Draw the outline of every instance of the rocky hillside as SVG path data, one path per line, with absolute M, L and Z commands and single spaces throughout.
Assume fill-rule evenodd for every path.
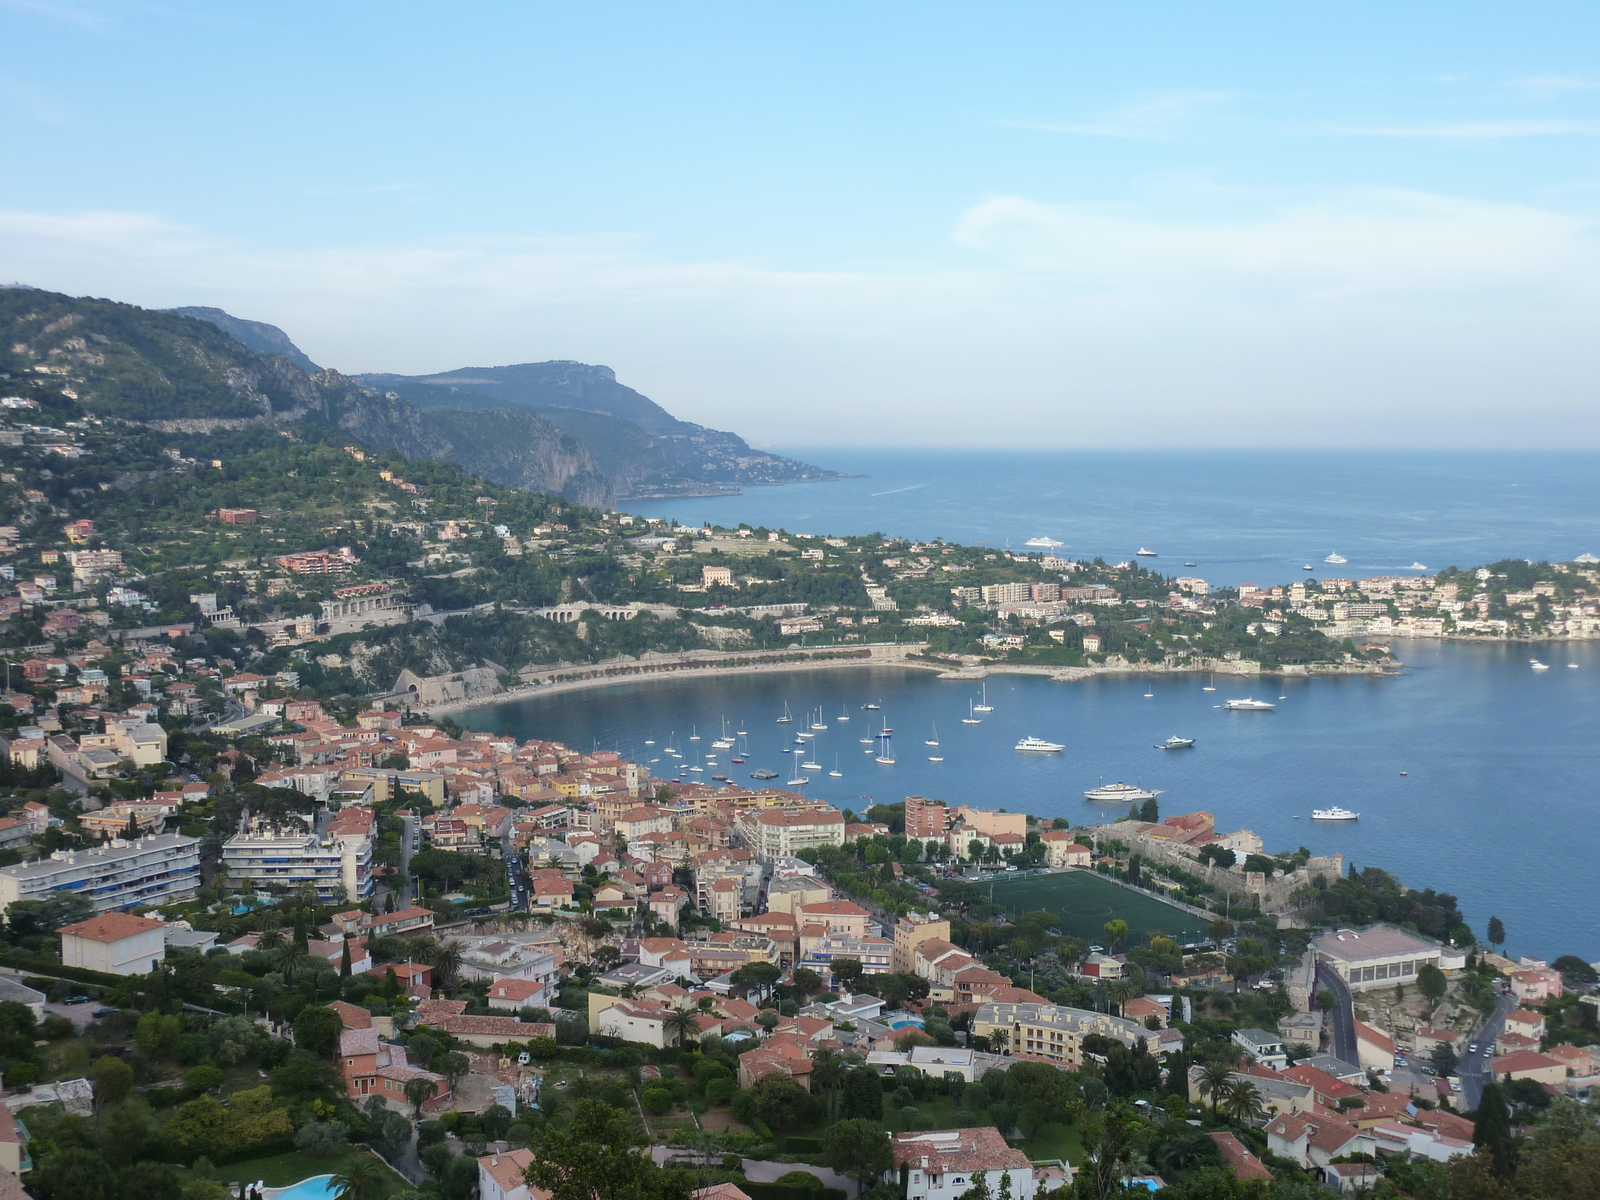
M 206 432 L 261 421 L 303 421 L 334 426 L 376 448 L 393 448 L 409 456 L 454 462 L 495 482 L 562 495 L 583 504 L 609 507 L 616 491 L 583 442 L 530 410 L 484 413 L 426 412 L 399 397 L 376 394 L 333 370 L 309 372 L 285 353 L 259 353 L 219 327 L 216 320 L 16 287 L 0 291 L 0 377 L 45 377 L 89 413 L 167 431 Z M 283 348 L 305 357 L 275 328 L 246 322 L 243 331 L 269 347 L 279 343 L 261 330 L 281 336 Z
M 214 325 L 247 348 L 264 355 L 283 355 L 309 373 L 315 373 L 322 369 L 294 344 L 283 330 L 271 324 L 237 318 L 220 309 L 207 307 L 180 307 L 168 311 L 179 315 L 197 318 Z

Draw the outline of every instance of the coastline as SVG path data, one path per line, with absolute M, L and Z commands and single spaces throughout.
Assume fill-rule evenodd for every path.
M 900 643 L 794 651 L 776 657 L 773 651 L 692 651 L 675 655 L 659 654 L 586 665 L 558 664 L 527 673 L 541 677 L 511 689 L 433 703 L 419 703 L 400 693 L 385 694 L 406 701 L 412 710 L 433 717 L 544 696 L 624 684 L 686 678 L 705 678 L 888 666 L 936 673 L 939 678 L 954 681 L 978 681 L 992 674 L 1034 675 L 1068 683 L 1104 676 L 1216 674 L 1237 678 L 1394 675 L 1404 665 L 1394 660 L 1383 663 L 1291 665 L 1265 672 L 1257 662 L 1214 662 L 1208 659 L 1185 665 L 1115 661 L 1086 667 L 1039 664 L 991 663 L 963 666 L 920 656 L 927 643 Z

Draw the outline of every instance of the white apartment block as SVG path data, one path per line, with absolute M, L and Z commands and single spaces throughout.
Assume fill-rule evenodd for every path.
M 766 860 L 795 856 L 803 849 L 843 845 L 845 824 L 842 812 L 836 809 L 784 808 L 767 808 L 746 814 L 741 823 L 748 847 L 758 858 Z
M 371 836 L 324 838 L 307 831 L 278 829 L 258 820 L 252 822 L 251 828 L 226 840 L 221 857 L 232 882 L 250 881 L 257 891 L 265 891 L 274 883 L 294 892 L 307 883 L 314 887 L 321 901 L 359 903 L 373 893 L 372 863 L 373 841 Z
M 98 913 L 138 905 L 157 906 L 192 899 L 200 886 L 199 839 L 167 833 L 127 842 L 119 838 L 101 846 L 85 850 L 59 851 L 36 862 L 0 868 L 0 911 L 18 900 L 40 899 L 51 890 L 62 890 L 89 897 Z

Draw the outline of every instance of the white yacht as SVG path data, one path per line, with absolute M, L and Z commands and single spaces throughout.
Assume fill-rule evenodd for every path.
M 1142 547 L 1136 552 L 1136 557 L 1157 557 L 1159 553 Z
M 786 781 L 786 786 L 802 786 L 809 783 L 809 778 L 805 776 L 798 775 Z
M 877 762 L 884 765 L 894 765 L 896 760 L 894 755 L 893 748 L 889 741 L 885 738 L 880 752 L 876 757 Z
M 972 706 L 972 711 L 987 713 L 993 711 L 993 707 L 987 704 L 986 693 L 986 682 L 981 685 L 981 701 L 976 705 Z
M 1087 791 L 1083 794 L 1088 800 L 1104 802 L 1130 802 L 1154 799 L 1160 792 L 1120 782 L 1110 785 L 1104 785 Z
M 961 719 L 962 723 L 971 725 L 975 725 L 981 723 L 981 719 L 976 717 L 973 703 L 969 698 L 969 717 Z
M 1156 748 L 1168 750 L 1191 748 L 1195 746 L 1195 739 L 1182 737 L 1175 735 L 1170 737 Z
M 776 723 L 784 724 L 793 723 L 793 717 L 786 702 L 785 701 L 783 715 L 776 719 Z
M 1325 563 L 1336 565 L 1343 565 L 1347 564 L 1348 560 L 1336 552 L 1332 552 L 1324 560 Z
M 939 747 L 939 743 L 936 726 L 934 722 L 930 738 L 925 739 L 925 744 L 931 747 Z
M 1550 669 L 1549 665 L 1543 663 L 1536 659 L 1530 661 L 1531 669 L 1537 671 L 1545 671 Z
M 1227 700 L 1223 707 L 1229 711 L 1271 711 L 1276 707 L 1273 703 L 1255 700 L 1251 698 Z
M 1053 549 L 1060 548 L 1064 543 L 1047 537 L 1041 536 L 1029 540 L 1024 544 L 1029 547 L 1047 549 Z
M 1340 821 L 1351 821 L 1359 818 L 1359 813 L 1348 810 L 1338 806 L 1333 806 L 1328 808 L 1312 810 L 1311 818 L 1315 820 Z
M 1409 569 L 1420 571 L 1425 571 L 1430 569 L 1416 560 L 1411 565 Z
M 1018 741 L 1014 747 L 1016 751 L 1030 752 L 1053 753 L 1064 751 L 1065 745 L 1047 741 L 1030 735 Z
M 848 708 L 846 704 L 842 709 L 841 714 L 835 719 L 842 722 L 846 722 L 850 720 L 850 716 L 848 712 Z

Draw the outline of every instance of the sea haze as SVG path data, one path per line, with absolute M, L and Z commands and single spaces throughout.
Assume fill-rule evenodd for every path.
M 1600 454 L 1592 452 L 1278 451 L 1191 452 L 880 450 L 787 448 L 782 452 L 858 478 L 756 489 L 730 497 L 623 502 L 628 512 L 732 526 L 742 522 L 813 534 L 885 534 L 1022 548 L 1027 540 L 1042 536 L 1060 541 L 1062 556 L 1117 561 L 1147 547 L 1160 555 L 1146 564 L 1169 573 L 1194 573 L 1215 584 L 1276 583 L 1311 574 L 1345 577 L 1404 572 L 1415 561 L 1434 570 L 1508 558 L 1565 559 L 1600 549 Z M 1331 551 L 1349 559 L 1344 566 L 1323 563 Z
M 1409 666 L 1401 676 L 1217 681 L 1214 693 L 1200 676 L 1110 677 L 1061 684 L 1038 676 L 991 676 L 986 689 L 994 710 L 976 727 L 960 723 L 979 688 L 918 671 L 884 668 L 661 681 L 558 694 L 466 712 L 467 727 L 561 740 L 579 749 L 613 748 L 667 775 L 675 761 L 660 754 L 670 736 L 691 766 L 727 722 L 749 731 L 749 762 L 733 768 L 724 754 L 716 770 L 747 786 L 755 767 L 778 769 L 780 787 L 794 767 L 785 753 L 807 710 L 820 708 L 830 729 L 819 734 L 807 793 L 856 810 L 916 794 L 1086 823 L 1124 815 L 1127 806 L 1090 804 L 1081 794 L 1098 783 L 1122 780 L 1160 789 L 1163 814 L 1209 810 L 1221 829 L 1253 828 L 1272 851 L 1340 852 L 1359 867 L 1382 866 L 1410 886 L 1453 893 L 1480 937 L 1491 914 L 1504 919 L 1512 953 L 1600 957 L 1589 870 L 1600 850 L 1595 781 L 1600 755 L 1600 646 L 1540 647 L 1550 672 L 1531 671 L 1527 647 L 1403 641 L 1397 651 Z M 880 767 L 859 741 L 888 721 L 898 765 Z M 1024 755 L 1011 748 L 1028 734 L 1066 744 L 1060 755 Z M 1358 822 L 1331 824 L 1309 820 L 1312 809 L 1336 804 L 1361 813 Z M 1244 695 L 1275 702 L 1271 713 L 1228 713 L 1215 706 Z M 1165 752 L 1154 748 L 1172 734 L 1197 738 L 1194 750 Z M 792 726 L 774 723 L 786 701 L 797 718 Z M 937 727 L 938 751 L 923 745 Z M 837 758 L 843 778 L 827 777 Z

